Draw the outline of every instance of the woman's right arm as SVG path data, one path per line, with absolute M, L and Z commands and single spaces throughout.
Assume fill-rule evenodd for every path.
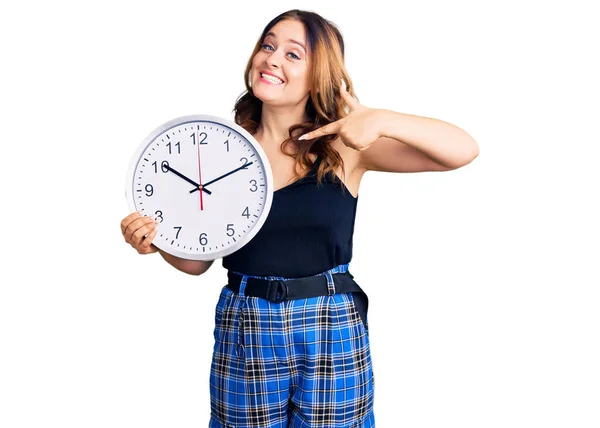
M 183 259 L 167 253 L 157 248 L 152 242 L 157 233 L 158 224 L 151 216 L 141 216 L 138 212 L 134 212 L 125 217 L 121 222 L 121 228 L 125 241 L 128 243 L 141 254 L 150 254 L 159 251 L 164 260 L 180 271 L 193 275 L 200 275 L 206 272 L 210 267 L 214 261 L 200 261 Z
M 200 275 L 206 272 L 210 267 L 215 260 L 207 261 L 200 261 L 184 259 L 174 256 L 161 250 L 157 248 L 158 251 L 163 258 L 167 262 L 177 269 L 188 274 L 193 275 Z M 156 248 L 153 244 L 152 247 Z

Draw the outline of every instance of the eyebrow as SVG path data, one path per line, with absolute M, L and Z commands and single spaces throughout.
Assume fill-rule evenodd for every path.
M 300 42 L 292 39 L 287 40 L 298 45 L 304 49 L 305 52 L 306 50 L 306 49 L 304 45 Z M 266 37 L 271 36 L 277 39 L 277 37 L 274 32 L 270 32 L 266 34 L 265 38 L 266 40 Z

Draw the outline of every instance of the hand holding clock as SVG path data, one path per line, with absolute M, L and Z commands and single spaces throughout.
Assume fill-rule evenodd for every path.
M 150 254 L 155 252 L 158 250 L 156 246 L 151 245 L 153 240 L 157 233 L 158 223 L 150 216 L 141 216 L 138 212 L 134 212 L 125 217 L 121 222 L 121 230 L 125 240 L 128 243 L 140 254 Z

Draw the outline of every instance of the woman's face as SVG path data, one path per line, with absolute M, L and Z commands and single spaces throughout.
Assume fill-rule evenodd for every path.
M 255 96 L 266 104 L 277 105 L 292 105 L 307 101 L 310 86 L 309 65 L 306 38 L 306 32 L 303 24 L 295 20 L 286 19 L 279 22 L 270 30 L 263 41 L 260 49 L 253 58 L 251 74 L 252 89 Z

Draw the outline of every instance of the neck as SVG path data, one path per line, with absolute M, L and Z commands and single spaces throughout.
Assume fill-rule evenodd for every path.
M 289 130 L 291 126 L 305 122 L 307 118 L 304 111 L 304 103 L 294 106 L 270 106 L 263 103 L 261 115 L 261 119 L 254 136 L 264 146 L 279 146 L 282 142 L 290 137 Z

